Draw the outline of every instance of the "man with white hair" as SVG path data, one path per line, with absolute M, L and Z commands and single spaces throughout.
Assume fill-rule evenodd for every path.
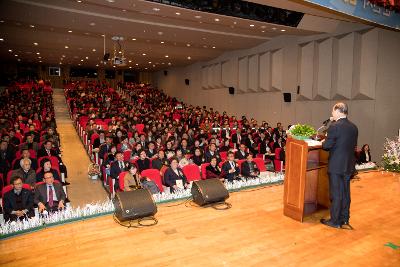
M 23 183 L 28 184 L 33 188 L 35 186 L 36 180 L 36 175 L 35 171 L 31 168 L 31 160 L 28 158 L 22 158 L 20 161 L 20 168 L 16 170 L 13 171 L 11 175 L 11 180 L 16 177 L 21 177 L 23 181 Z

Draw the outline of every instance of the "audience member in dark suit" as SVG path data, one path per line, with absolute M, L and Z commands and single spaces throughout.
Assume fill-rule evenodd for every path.
M 115 191 L 118 191 L 119 185 L 119 174 L 124 171 L 125 171 L 127 164 L 124 160 L 123 153 L 119 151 L 118 151 L 115 156 L 116 160 L 115 161 L 111 163 L 110 171 L 110 175 L 112 179 L 115 179 L 115 187 L 114 185 Z
M 101 144 L 105 143 L 105 135 L 104 131 L 99 131 L 99 138 L 95 138 L 93 142 L 93 151 L 95 151 L 99 152 L 100 151 L 96 151 L 99 150 Z M 102 159 L 104 159 L 103 157 Z
M 33 158 L 30 157 L 30 153 L 28 149 L 23 149 L 21 153 L 21 157 L 15 161 L 13 168 L 14 170 L 20 168 L 20 160 L 25 158 L 30 159 L 31 163 L 31 168 L 35 170 L 35 172 L 38 168 L 38 164 L 37 159 Z
M 137 167 L 138 165 L 138 170 L 140 174 L 143 170 L 150 169 L 150 161 L 148 157 L 147 159 L 147 155 L 145 150 L 141 150 L 139 153 L 139 158 L 136 162 Z
M 151 164 L 153 169 L 155 169 L 162 170 L 160 169 L 164 166 L 169 166 L 169 161 L 165 156 L 165 154 L 163 150 L 159 150 L 157 156 L 158 154 L 158 157 L 153 159 Z
M 170 187 L 171 193 L 178 189 L 177 181 L 180 180 L 184 188 L 187 188 L 188 184 L 187 180 L 183 172 L 178 166 L 179 163 L 177 158 L 173 157 L 170 161 L 170 166 L 165 172 L 164 177 L 164 181 L 167 186 Z
M 23 145 L 22 148 L 32 149 L 33 150 L 37 153 L 39 149 L 39 147 L 38 143 L 33 140 L 33 136 L 31 135 L 27 135 L 26 137 L 26 141 Z
M 239 150 L 237 151 L 236 152 L 234 158 L 239 160 L 244 159 L 246 159 L 248 153 L 246 151 L 246 145 L 244 144 L 240 144 Z
M 370 151 L 369 145 L 368 144 L 364 144 L 361 150 L 361 152 L 359 158 L 359 162 L 360 164 L 365 163 L 371 162 L 372 161 Z
M 111 136 L 107 136 L 106 138 L 106 142 L 100 145 L 99 148 L 99 152 L 98 154 L 99 158 L 104 160 L 105 155 L 107 155 L 111 150 L 113 143 L 113 138 Z
M 15 154 L 13 152 L 9 147 L 7 141 L 3 140 L 2 140 L 0 144 L 0 172 L 3 173 L 3 177 L 6 177 L 7 173 L 10 169 L 11 168 L 11 164 L 14 158 L 15 158 Z
M 205 153 L 205 162 L 210 162 L 213 157 L 217 158 L 218 163 L 221 162 L 221 158 L 219 153 L 216 148 L 216 144 L 215 143 L 211 143 L 209 146 L 208 152 L 207 150 Z
M 57 158 L 59 163 L 58 166 L 57 166 L 60 171 L 62 173 L 64 173 L 66 179 L 68 177 L 67 173 L 67 169 L 65 165 L 64 165 L 57 149 L 53 147 L 53 142 L 49 140 L 48 140 L 44 142 L 43 147 L 39 149 L 37 156 L 38 158 L 43 157 L 55 157 Z M 56 166 L 52 166 L 55 167 L 56 167 Z
M 209 164 L 206 168 L 206 178 L 208 179 L 215 178 L 219 178 L 222 180 L 224 180 L 225 179 L 221 177 L 221 170 L 218 165 L 217 162 L 217 158 L 215 157 L 213 157 L 210 162 L 210 166 Z
M 194 151 L 194 154 L 192 158 L 190 159 L 194 162 L 193 163 L 199 166 L 201 166 L 201 164 L 205 163 L 205 158 L 203 156 L 202 152 L 200 148 L 196 148 Z
M 321 223 L 331 227 L 340 228 L 344 226 L 349 228 L 349 220 L 350 214 L 349 212 L 351 199 L 350 196 L 350 179 L 355 171 L 355 155 L 354 151 L 357 144 L 358 132 L 358 127 L 347 119 L 348 107 L 345 103 L 338 103 L 333 106 L 332 115 L 334 121 L 329 128 L 327 134 L 327 138 L 323 141 L 322 148 L 329 151 L 328 171 L 329 179 L 329 186 L 331 203 L 330 210 L 330 220 L 321 219 Z
M 44 183 L 36 186 L 35 191 L 34 203 L 38 205 L 39 212 L 43 212 L 45 209 L 49 212 L 54 212 L 64 208 L 64 204 L 66 199 L 66 196 L 63 189 L 61 184 L 54 181 L 53 173 L 49 172 L 44 172 Z
M 241 166 L 241 172 L 242 176 L 247 177 L 253 178 L 258 176 L 260 173 L 260 172 L 256 164 L 253 160 L 253 157 L 251 153 L 247 155 L 246 161 L 243 162 Z
M 229 145 L 230 143 L 229 139 L 223 139 L 222 144 L 222 145 L 219 150 L 219 152 L 226 152 L 230 150 L 230 145 Z
M 44 158 L 41 162 L 41 169 L 40 171 L 36 173 L 36 182 L 42 182 L 44 178 L 44 174 L 47 172 L 51 172 L 53 176 L 53 178 L 61 183 L 61 179 L 59 174 L 57 170 L 53 168 L 52 167 L 51 162 L 48 158 Z
M 236 133 L 234 134 L 232 134 L 231 139 L 232 143 L 235 145 L 236 149 L 240 146 L 242 140 L 241 140 L 242 138 L 240 129 L 236 129 Z
M 148 149 L 146 151 L 147 157 L 150 158 L 155 158 L 157 155 L 157 150 L 155 148 L 155 143 L 152 141 L 148 143 Z
M 11 179 L 16 178 L 21 178 L 23 182 L 23 183 L 28 184 L 33 188 L 35 186 L 36 180 L 36 172 L 31 167 L 31 163 L 30 159 L 26 158 L 19 160 L 20 166 L 20 168 L 13 171 L 11 175 Z
M 21 177 L 16 177 L 11 180 L 11 184 L 13 185 L 13 189 L 5 194 L 3 198 L 3 212 L 5 221 L 15 221 L 18 219 L 22 219 L 29 218 L 34 216 L 34 207 L 33 209 L 34 201 L 33 194 L 30 190 L 23 188 L 23 182 Z
M 222 165 L 222 169 L 221 173 L 222 177 L 229 181 L 232 181 L 237 178 L 237 177 L 240 173 L 240 170 L 237 164 L 234 160 L 234 153 L 232 152 L 228 152 L 227 157 L 227 161 Z

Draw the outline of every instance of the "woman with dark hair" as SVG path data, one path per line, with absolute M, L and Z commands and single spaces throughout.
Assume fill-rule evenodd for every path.
M 221 170 L 217 164 L 218 160 L 216 157 L 212 157 L 210 163 L 206 168 L 206 178 L 208 179 L 215 178 L 219 178 L 222 180 L 224 179 L 222 178 L 221 177 Z
M 192 158 L 191 158 L 194 164 L 199 165 L 197 166 L 201 166 L 201 164 L 205 162 L 205 160 L 202 152 L 200 148 L 196 148 L 194 151 L 194 154 Z
M 230 150 L 230 148 L 229 143 L 230 143 L 229 139 L 225 138 L 224 138 L 222 142 L 222 146 L 220 147 L 219 152 L 226 152 Z
M 139 150 L 139 158 L 136 162 L 138 168 L 140 174 L 143 170 L 150 169 L 150 162 L 149 158 L 148 158 L 145 150 L 141 150 L 140 152 Z
M 359 158 L 359 162 L 360 164 L 365 163 L 371 162 L 372 161 L 370 151 L 369 145 L 368 144 L 364 144 L 361 150 L 361 152 Z
M 128 170 L 126 173 L 124 177 L 124 191 L 130 191 L 135 190 L 141 188 L 140 175 L 137 168 L 135 164 L 129 163 L 128 162 L 127 169 Z
M 170 161 L 170 166 L 166 171 L 164 175 L 164 179 L 165 183 L 169 188 L 170 186 L 171 193 L 172 193 L 180 188 L 182 189 L 187 187 L 189 185 L 185 176 L 181 168 L 177 167 L 179 163 L 177 158 L 173 157 Z

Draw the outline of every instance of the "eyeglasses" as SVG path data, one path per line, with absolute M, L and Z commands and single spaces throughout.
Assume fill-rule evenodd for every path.
M 46 176 L 48 177 L 44 177 L 44 179 L 50 179 L 55 177 L 52 176 Z

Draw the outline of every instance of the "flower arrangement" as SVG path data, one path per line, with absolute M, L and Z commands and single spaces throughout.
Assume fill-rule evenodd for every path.
M 101 174 L 100 167 L 98 164 L 94 163 L 90 163 L 88 167 L 88 176 L 93 179 L 97 179 L 100 174 Z
M 386 137 L 386 141 L 384 144 L 384 153 L 382 157 L 383 166 L 385 170 L 395 172 L 400 172 L 400 140 L 398 136 L 396 141 L 395 139 L 392 140 Z
M 311 137 L 311 136 L 316 134 L 316 130 L 311 126 L 304 124 L 298 124 L 291 126 L 287 133 L 293 137 L 293 138 L 303 140 Z

